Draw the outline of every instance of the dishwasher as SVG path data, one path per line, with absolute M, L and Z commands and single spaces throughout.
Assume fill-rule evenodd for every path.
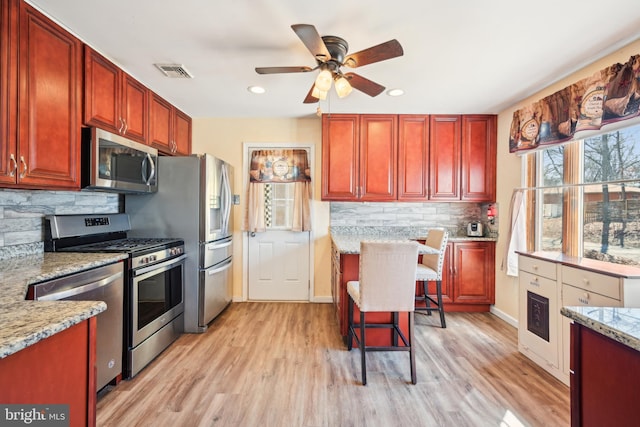
M 96 380 L 97 386 L 96 392 L 121 375 L 122 371 L 123 345 L 123 317 L 124 269 L 122 261 L 84 271 L 48 281 L 31 285 L 27 295 L 27 299 L 42 301 L 67 300 L 86 301 L 104 301 L 107 305 L 107 309 L 97 315 L 96 352 L 97 376 Z

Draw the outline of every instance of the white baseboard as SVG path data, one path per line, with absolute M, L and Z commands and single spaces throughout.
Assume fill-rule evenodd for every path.
M 315 303 L 333 303 L 333 298 L 330 296 L 322 296 L 318 297 L 312 297 L 310 300 L 310 302 Z
M 518 327 L 518 320 L 515 318 L 496 308 L 495 309 L 495 305 L 490 307 L 490 312 L 501 319 L 517 329 Z

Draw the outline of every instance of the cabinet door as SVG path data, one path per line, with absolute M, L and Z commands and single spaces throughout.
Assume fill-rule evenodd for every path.
M 150 100 L 149 128 L 150 145 L 166 153 L 171 153 L 170 147 L 172 128 L 172 105 L 154 93 L 151 93 Z
M 426 201 L 428 196 L 428 160 L 429 138 L 429 115 L 399 115 L 398 161 L 398 194 L 397 199 L 400 201 Z
M 454 252 L 453 243 L 448 243 L 444 258 L 443 267 L 442 282 L 441 286 L 443 303 L 452 303 L 454 298 L 453 297 L 453 256 Z M 435 282 L 429 282 L 428 287 L 428 293 L 433 299 L 437 299 L 436 286 Z
M 454 242 L 454 276 L 453 297 L 455 303 L 480 304 L 494 304 L 494 298 L 495 244 L 492 242 Z
M 179 110 L 175 109 L 174 130 L 174 138 L 173 142 L 174 154 L 185 155 L 191 155 L 191 126 L 192 122 L 191 118 Z
M 397 154 L 397 115 L 362 115 L 360 123 L 360 201 L 376 201 L 395 200 L 397 196 L 396 182 Z
M 124 135 L 141 143 L 147 143 L 148 129 L 148 110 L 149 100 L 148 89 L 143 85 L 132 77 L 125 73 L 122 73 L 122 105 L 121 113 L 124 123 L 122 131 Z
M 84 74 L 85 81 L 84 96 L 84 123 L 88 125 L 95 125 L 118 134 L 123 125 L 121 121 L 120 104 L 121 82 L 120 76 L 121 72 L 119 68 L 89 47 L 85 45 Z
M 462 181 L 461 190 L 461 199 L 465 201 L 495 201 L 496 184 L 495 180 L 496 162 L 496 115 L 466 115 L 462 117 L 461 170 Z
M 430 122 L 429 185 L 430 189 L 429 200 L 451 201 L 460 199 L 460 149 L 461 127 L 461 115 L 431 115 Z
M 71 189 L 80 189 L 79 174 L 81 128 L 81 119 L 82 45 L 80 41 L 24 2 L 20 2 L 19 53 L 19 87 L 18 134 L 19 160 L 18 183 L 25 187 Z
M 359 115 L 329 115 L 323 115 L 322 120 L 322 200 L 348 201 L 357 199 L 358 195 L 359 159 Z
M 14 1 L 1 1 L 0 6 L 0 184 L 16 184 L 16 178 L 16 118 L 16 114 L 17 68 L 17 22 L 15 5 Z

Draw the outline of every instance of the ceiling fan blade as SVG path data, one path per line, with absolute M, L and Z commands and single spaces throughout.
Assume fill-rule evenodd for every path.
M 303 102 L 303 103 L 307 104 L 308 103 L 316 103 L 320 100 L 312 95 L 313 90 L 315 85 L 315 82 L 311 87 Z
M 343 75 L 348 79 L 351 86 L 356 89 L 372 97 L 374 97 L 378 95 L 384 91 L 385 87 L 380 85 L 357 74 L 353 73 L 347 73 Z
M 389 41 L 349 55 L 344 59 L 344 65 L 351 68 L 354 68 L 373 63 L 397 57 L 403 55 L 403 48 L 397 40 L 394 39 Z
M 313 70 L 313 68 L 306 66 L 281 66 L 279 67 L 256 67 L 255 70 L 258 74 L 270 74 L 285 73 L 289 73 L 308 72 Z
M 314 57 L 317 60 L 324 62 L 330 60 L 331 56 L 324 42 L 314 26 L 307 24 L 293 24 L 291 27 Z

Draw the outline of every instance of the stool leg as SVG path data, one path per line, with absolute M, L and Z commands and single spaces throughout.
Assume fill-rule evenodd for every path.
M 445 314 L 442 299 L 442 284 L 441 280 L 437 280 L 439 281 L 436 281 L 437 292 L 438 306 L 438 310 L 440 315 L 441 327 L 446 329 Z
M 363 385 L 366 385 L 366 371 L 365 336 L 365 316 L 364 312 L 360 311 L 360 344 L 361 360 L 362 382 Z
M 428 296 L 428 281 L 424 281 L 423 284 L 424 295 L 426 311 L 428 316 L 431 316 L 431 304 L 430 300 Z
M 411 377 L 412 384 L 416 384 L 417 380 L 416 375 L 416 365 L 414 349 L 414 311 L 408 312 L 409 320 L 408 328 L 409 338 L 408 336 L 409 341 L 409 345 Z
M 353 310 L 354 302 L 350 295 L 349 294 L 348 311 L 348 326 L 347 343 L 347 347 L 348 351 L 351 351 L 352 347 L 353 339 Z

